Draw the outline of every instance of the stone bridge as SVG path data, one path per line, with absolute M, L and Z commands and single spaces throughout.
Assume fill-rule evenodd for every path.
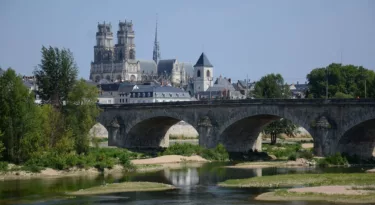
M 294 123 L 303 127 L 312 135 L 314 142 L 314 153 L 319 156 L 325 156 L 339 152 L 368 157 L 372 156 L 375 144 L 375 100 L 366 99 L 360 100 L 352 99 L 348 100 L 340 99 L 251 99 L 235 101 L 201 101 L 143 104 L 111 105 L 99 105 L 103 111 L 98 118 L 99 122 L 107 128 L 109 135 L 109 145 L 127 148 L 155 148 L 165 145 L 168 141 L 169 136 L 165 136 L 168 129 L 176 123 L 182 120 L 192 125 L 199 132 L 199 144 L 210 149 L 221 142 L 229 152 L 243 152 L 254 148 L 259 134 L 266 125 L 275 120 L 282 118 L 289 119 Z

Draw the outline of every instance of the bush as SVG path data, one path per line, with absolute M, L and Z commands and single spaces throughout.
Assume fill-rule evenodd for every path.
M 199 145 L 195 145 L 186 143 L 179 144 L 181 143 L 177 143 L 173 145 L 168 147 L 165 151 L 160 154 L 163 155 L 179 155 L 186 156 L 199 155 L 202 151 L 203 147 L 202 149 Z
M 297 154 L 295 153 L 291 153 L 293 154 L 289 155 L 288 160 L 290 160 L 295 161 L 297 158 Z
M 336 153 L 336 154 L 329 156 L 325 158 L 321 159 L 318 160 L 317 163 L 319 166 L 345 166 L 349 165 L 348 160 L 339 153 Z
M 0 171 L 7 171 L 8 169 L 8 163 L 6 162 L 0 161 Z
M 222 144 L 217 145 L 216 147 L 212 149 L 208 149 L 201 147 L 198 145 L 189 144 L 185 143 L 181 144 L 177 143 L 167 148 L 164 152 L 158 154 L 161 155 L 179 155 L 186 156 L 199 155 L 206 159 L 211 160 L 220 161 L 224 161 L 229 159 L 229 155 L 225 148 Z

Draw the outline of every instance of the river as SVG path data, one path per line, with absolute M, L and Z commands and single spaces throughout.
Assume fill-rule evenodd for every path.
M 313 205 L 324 204 L 326 205 L 334 203 L 322 202 L 261 202 L 253 200 L 254 197 L 263 192 L 269 191 L 267 189 L 253 188 L 240 189 L 234 188 L 223 188 L 215 186 L 217 183 L 228 179 L 246 178 L 260 176 L 293 173 L 312 173 L 355 172 L 363 172 L 362 168 L 269 168 L 241 169 L 225 168 L 223 163 L 207 163 L 200 167 L 187 165 L 182 168 L 166 168 L 160 171 L 144 173 L 131 173 L 115 175 L 86 176 L 42 179 L 37 179 L 2 181 L 0 183 L 0 204 L 39 204 L 43 205 L 58 204 L 70 205 L 77 204 L 83 204 L 87 205 L 96 204 L 101 204 L 114 205 L 121 204 L 136 205 L 177 204 L 192 205 L 209 204 L 222 205 L 233 204 L 240 205 L 244 204 L 249 205 L 255 204 L 260 205 L 272 204 L 299 205 Z M 139 192 L 112 194 L 95 196 L 69 197 L 64 193 L 103 184 L 124 181 L 141 181 L 160 182 L 175 185 L 178 189 L 174 190 L 155 192 Z

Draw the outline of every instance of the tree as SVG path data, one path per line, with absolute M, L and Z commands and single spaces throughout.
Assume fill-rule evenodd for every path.
M 284 83 L 284 81 L 283 77 L 279 74 L 268 74 L 260 79 L 255 85 L 254 92 L 256 98 L 289 98 L 290 96 L 290 92 L 289 87 L 288 85 Z
M 375 97 L 375 88 L 373 87 L 375 79 L 375 75 L 374 71 L 366 69 L 361 66 L 347 65 L 333 63 L 324 68 L 317 68 L 311 71 L 307 76 L 309 87 L 309 91 L 312 97 L 317 98 L 326 98 L 326 93 L 327 79 L 328 77 L 328 97 L 341 98 L 359 97 L 364 98 L 367 94 L 367 97 Z
M 5 151 L 5 147 L 2 141 L 0 140 L 0 161 L 1 160 L 3 156 L 3 152 Z M 3 134 L 0 129 L 0 138 L 1 140 L 1 138 L 3 135 Z
M 288 85 L 284 83 L 283 77 L 279 74 L 270 74 L 261 78 L 255 85 L 255 89 L 254 93 L 257 98 L 290 98 L 291 93 Z M 284 119 L 280 119 L 282 120 L 277 120 L 269 124 L 263 131 L 266 135 L 267 134 L 271 135 L 271 144 L 276 144 L 276 139 L 278 134 L 284 133 L 288 135 L 291 135 L 297 127 L 297 126 L 293 124 L 290 120 Z
M 78 71 L 77 67 L 74 61 L 73 55 L 70 50 L 54 48 L 52 47 L 47 48 L 43 46 L 42 49 L 42 56 L 41 65 L 40 63 L 34 72 L 36 78 L 39 89 L 38 93 L 44 103 L 52 104 L 56 108 L 62 108 L 63 102 L 67 100 L 68 94 L 71 90 L 74 83 L 76 79 Z
M 75 83 L 71 91 L 68 96 L 67 107 L 67 123 L 73 132 L 73 136 L 75 140 L 75 150 L 79 153 L 84 153 L 88 151 L 89 143 L 89 133 L 90 129 L 94 126 L 96 122 L 96 118 L 99 113 L 99 109 L 96 104 L 98 95 L 98 91 L 97 87 L 87 84 L 85 80 L 81 79 Z
M 23 84 L 21 77 L 16 75 L 15 71 L 9 68 L 0 77 L 0 126 L 0 130 L 4 133 L 0 140 L 4 143 L 5 149 L 4 158 L 8 161 L 18 163 L 24 160 L 22 153 L 21 144 L 22 139 L 26 136 L 40 132 L 40 127 L 35 116 L 36 108 L 33 95 L 29 91 Z
M 288 136 L 294 136 L 296 132 L 297 126 L 290 121 L 291 120 L 283 119 L 282 117 L 282 119 L 275 121 L 271 122 L 263 131 L 266 135 L 267 134 L 271 136 L 271 143 L 272 145 L 276 144 L 277 139 L 277 135 L 284 133 L 285 134 Z

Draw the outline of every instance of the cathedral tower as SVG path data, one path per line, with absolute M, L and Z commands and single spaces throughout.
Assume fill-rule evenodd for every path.
M 202 53 L 197 62 L 194 66 L 194 93 L 202 92 L 207 90 L 207 89 L 213 85 L 213 67 L 204 53 Z
M 119 22 L 119 29 L 117 33 L 118 42 L 115 46 L 115 51 L 116 61 L 126 61 L 130 59 L 135 60 L 136 56 L 135 49 L 135 45 L 134 40 L 135 36 L 132 22 L 127 22 L 125 19 L 125 22 Z
M 96 33 L 96 46 L 94 46 L 94 62 L 98 63 L 100 62 L 111 61 L 113 56 L 113 47 L 112 42 L 113 38 L 113 34 L 111 30 L 111 24 L 106 24 L 105 22 L 102 24 L 98 24 L 98 30 Z

